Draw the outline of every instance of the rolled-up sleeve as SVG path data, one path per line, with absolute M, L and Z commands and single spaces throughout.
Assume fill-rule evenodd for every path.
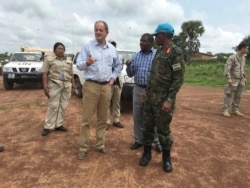
M 84 45 L 79 54 L 77 58 L 76 65 L 78 70 L 83 71 L 81 70 L 86 70 L 87 66 L 86 62 L 87 56 L 87 50 L 85 45 Z

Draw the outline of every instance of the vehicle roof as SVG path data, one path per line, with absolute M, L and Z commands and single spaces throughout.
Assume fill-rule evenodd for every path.
M 127 50 L 121 49 L 117 49 L 118 52 L 135 52 L 136 54 L 136 51 L 132 50 Z M 79 51 L 75 53 L 80 53 L 80 51 Z
M 129 50 L 117 49 L 118 52 L 137 52 L 133 50 Z
M 16 54 L 19 53 L 20 54 L 25 53 L 28 54 L 26 53 L 35 54 L 39 54 L 37 53 L 41 54 L 43 52 L 16 52 L 12 54 Z

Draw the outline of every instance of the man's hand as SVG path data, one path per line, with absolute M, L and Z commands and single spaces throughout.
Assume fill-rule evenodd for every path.
M 87 57 L 86 63 L 88 67 L 89 66 L 95 62 L 97 60 L 90 55 Z
M 49 98 L 50 98 L 49 93 L 49 89 L 50 88 L 46 87 L 44 89 L 44 94 Z
M 109 85 L 111 85 L 111 87 L 114 83 L 115 81 L 112 77 L 109 81 Z
M 144 103 L 145 99 L 145 93 L 141 95 L 141 103 Z
M 229 86 L 232 86 L 232 79 L 228 79 L 227 82 Z
M 169 112 L 169 111 L 171 107 L 171 102 L 167 100 L 163 103 L 161 110 L 164 112 Z
M 131 67 L 129 66 L 133 63 L 132 62 L 131 60 L 127 60 L 126 63 L 127 67 Z

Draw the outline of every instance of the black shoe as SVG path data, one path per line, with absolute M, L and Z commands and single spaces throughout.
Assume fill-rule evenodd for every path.
M 143 155 L 139 162 L 140 166 L 146 166 L 148 163 L 152 158 L 151 154 L 143 154 Z
M 113 123 L 113 127 L 114 126 L 118 128 L 123 128 L 125 126 L 123 125 L 119 122 L 115 123 Z
M 160 143 L 157 143 L 156 146 L 156 151 L 159 153 L 163 152 L 162 151 L 162 147 Z
M 134 150 L 142 146 L 143 145 L 137 142 L 135 142 L 135 143 L 131 145 L 130 149 L 133 150 Z
M 0 146 L 0 152 L 4 151 L 4 147 L 2 146 Z
M 61 125 L 61 126 L 54 129 L 57 131 L 65 131 L 63 132 L 67 131 L 67 129 Z
M 49 133 L 49 129 L 46 129 L 44 128 L 41 134 L 43 136 L 47 136 Z
M 170 157 L 168 158 L 166 158 L 163 162 L 163 167 L 164 171 L 168 173 L 172 172 L 172 168 L 171 159 Z
M 140 166 L 146 166 L 152 158 L 151 153 L 151 147 L 152 149 L 151 145 L 144 145 L 144 150 L 143 155 L 140 160 L 139 163 Z

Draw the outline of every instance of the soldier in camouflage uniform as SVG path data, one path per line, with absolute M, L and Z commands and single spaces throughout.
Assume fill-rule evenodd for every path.
M 246 77 L 245 64 L 245 59 L 244 55 L 248 53 L 249 47 L 247 43 L 243 42 L 241 42 L 238 46 L 236 54 L 230 56 L 227 61 L 226 66 L 225 64 L 224 74 L 227 80 L 227 84 L 224 91 L 225 92 L 224 103 L 223 107 L 222 108 L 222 115 L 226 117 L 230 117 L 230 114 L 228 110 L 231 104 L 232 104 L 232 113 L 237 116 L 245 116 L 239 111 L 239 107 L 241 98 L 245 85 L 247 81 Z
M 144 150 L 143 155 L 139 162 L 140 166 L 146 166 L 151 159 L 151 145 L 153 141 L 154 137 L 154 126 L 157 126 L 158 133 L 159 135 L 159 139 L 163 149 L 162 152 L 163 166 L 164 172 L 171 172 L 172 168 L 170 152 L 173 142 L 170 129 L 170 124 L 172 120 L 173 113 L 175 106 L 175 102 L 176 96 L 184 80 L 184 63 L 181 51 L 177 47 L 173 45 L 172 38 L 174 34 L 174 30 L 172 26 L 168 23 L 164 23 L 158 25 L 153 35 L 156 36 L 155 40 L 158 46 L 161 46 L 157 51 L 155 56 L 153 60 L 149 78 L 144 100 L 145 105 L 144 108 L 144 123 L 145 129 L 143 133 L 144 139 Z

